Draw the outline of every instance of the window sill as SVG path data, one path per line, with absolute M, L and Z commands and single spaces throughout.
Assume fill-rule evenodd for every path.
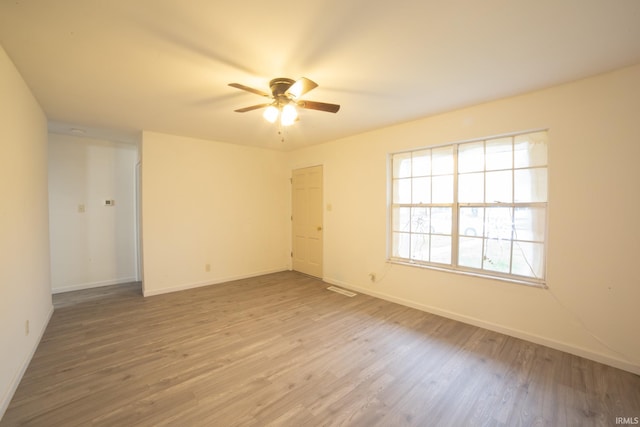
M 549 289 L 544 281 L 539 281 L 508 277 L 460 269 L 452 268 L 431 264 L 413 262 L 405 260 L 391 258 L 386 261 L 392 264 L 395 264 L 438 271 L 457 274 L 474 277 L 512 283 L 525 286 L 543 289 Z

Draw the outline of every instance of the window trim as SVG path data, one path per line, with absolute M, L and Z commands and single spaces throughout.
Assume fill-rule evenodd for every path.
M 459 146 L 466 143 L 478 142 L 504 138 L 511 138 L 532 133 L 545 132 L 549 133 L 549 128 L 538 128 L 529 130 L 464 140 L 414 148 L 387 153 L 387 246 L 386 261 L 393 264 L 422 268 L 439 271 L 448 272 L 481 278 L 508 282 L 533 287 L 546 288 L 547 274 L 549 196 L 548 191 L 550 187 L 547 180 L 547 197 L 545 202 L 515 202 L 501 204 L 512 208 L 525 207 L 544 207 L 544 221 L 542 262 L 544 266 L 542 278 L 529 277 L 513 274 L 462 266 L 458 265 L 459 249 L 459 212 L 461 207 L 499 207 L 500 203 L 462 203 L 458 201 L 458 164 Z M 436 207 L 439 205 L 452 208 L 451 253 L 451 264 L 445 264 L 402 258 L 393 257 L 393 209 L 397 207 Z M 395 155 L 406 153 L 412 153 L 423 150 L 429 150 L 453 146 L 454 163 L 453 168 L 453 201 L 449 204 L 445 203 L 413 204 L 402 203 L 394 204 L 393 200 L 394 192 L 394 168 L 393 159 Z M 510 169 L 503 169 L 513 171 L 525 169 L 546 168 L 548 178 L 549 164 L 548 152 L 545 166 L 536 166 L 524 168 L 513 165 Z M 512 262 L 513 251 L 509 257 Z M 513 235 L 510 242 L 514 242 Z M 483 173 L 487 172 L 486 167 Z

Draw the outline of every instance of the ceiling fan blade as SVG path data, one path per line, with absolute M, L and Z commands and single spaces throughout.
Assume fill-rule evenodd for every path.
M 302 108 L 309 109 L 317 110 L 334 113 L 338 112 L 340 108 L 340 105 L 320 102 L 304 100 L 297 102 L 297 105 Z
M 289 87 L 285 93 L 285 95 L 290 97 L 294 99 L 294 100 L 298 98 L 307 93 L 318 86 L 318 84 L 309 79 L 302 77 L 295 82 Z
M 246 91 L 262 96 L 267 97 L 271 97 L 271 95 L 265 92 L 258 89 L 253 88 L 237 83 L 230 83 L 229 86 Z
M 242 108 L 234 110 L 236 112 L 246 112 L 262 108 L 266 107 L 272 104 L 268 103 L 264 103 L 266 104 L 260 104 Z

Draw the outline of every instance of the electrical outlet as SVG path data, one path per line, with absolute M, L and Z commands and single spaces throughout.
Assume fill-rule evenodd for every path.
M 206 272 L 210 272 L 211 270 L 211 266 L 208 262 L 206 265 L 205 263 L 205 270 Z
M 30 331 L 30 327 L 29 320 L 26 320 L 25 325 L 25 335 L 27 335 L 28 336 Z

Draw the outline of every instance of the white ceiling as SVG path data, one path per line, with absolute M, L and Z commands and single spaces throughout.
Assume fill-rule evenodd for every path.
M 199 0 L 0 0 L 0 42 L 38 99 L 55 130 L 62 132 L 73 127 L 115 135 L 134 135 L 142 129 L 220 141 L 287 150 L 331 140 L 465 106 L 546 87 L 640 62 L 640 1 L 636 0 L 379 0 L 237 0 L 233 1 Z M 264 98 L 229 87 L 227 83 L 236 82 L 268 91 L 268 81 L 275 77 L 299 78 L 303 75 L 321 85 L 303 98 L 342 105 L 338 114 L 303 110 L 300 121 L 286 129 L 284 142 L 277 136 L 277 126 L 266 123 L 259 110 L 235 114 L 234 109 L 264 102 Z

